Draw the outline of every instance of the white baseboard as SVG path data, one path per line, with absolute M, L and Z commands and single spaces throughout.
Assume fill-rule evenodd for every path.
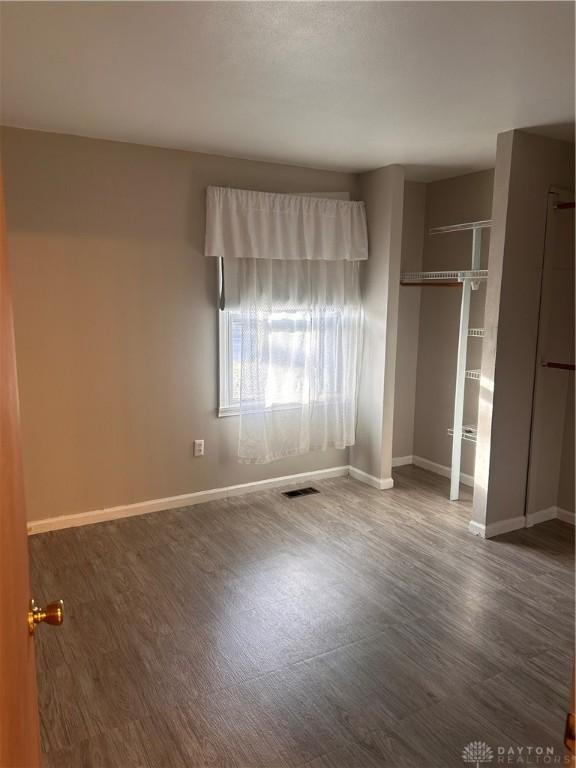
M 576 524 L 575 513 L 571 511 L 563 509 L 557 506 L 551 506 L 551 507 L 531 513 L 528 513 L 526 517 L 526 527 L 531 527 L 536 524 L 554 519 L 558 519 L 569 524 L 574 525 Z
M 473 534 L 487 539 L 513 531 L 524 528 L 526 519 L 524 515 L 519 517 L 511 518 L 486 525 L 473 521 L 469 522 L 469 531 Z
M 27 527 L 29 535 L 72 527 L 88 525 L 112 520 L 194 505 L 233 496 L 299 483 L 349 475 L 349 466 L 343 466 L 273 478 L 254 482 L 197 492 L 86 512 L 66 515 L 29 522 Z
M 416 466 L 429 471 L 445 477 L 450 478 L 451 472 L 450 467 L 436 463 L 422 457 L 416 456 L 412 456 L 412 463 Z M 465 485 L 473 487 L 474 483 L 474 479 L 472 475 L 461 473 L 460 476 L 460 482 Z
M 380 490 L 385 490 L 393 488 L 394 483 L 392 478 L 378 478 L 349 465 L 349 474 L 352 478 L 371 486 Z
M 351 466 L 344 465 L 325 469 L 279 477 L 248 483 L 141 502 L 86 512 L 73 514 L 33 521 L 29 521 L 27 528 L 30 535 L 73 527 L 88 525 L 123 518 L 194 505 L 233 496 L 305 482 L 349 475 L 355 479 L 379 490 L 393 489 L 393 478 L 378 478 Z M 471 521 L 469 527 L 470 532 L 484 538 L 490 538 L 514 530 L 556 518 L 575 526 L 575 513 L 556 507 L 552 507 L 532 514 L 527 517 L 519 517 L 490 524 L 487 526 Z M 401 466 L 410 463 L 448 477 L 449 469 L 419 457 L 413 456 L 393 459 L 393 466 Z M 462 474 L 461 481 L 466 484 L 466 477 L 472 485 L 472 477 Z
M 469 530 L 472 534 L 480 536 L 483 538 L 491 538 L 506 533 L 526 527 L 528 528 L 533 526 L 550 520 L 557 519 L 575 526 L 575 513 L 554 506 L 525 515 L 493 523 L 486 525 L 472 521 L 469 523 Z
M 567 510 L 557 507 L 557 518 L 562 521 L 572 525 L 576 527 L 576 512 Z
M 481 537 L 486 539 L 486 527 L 485 525 L 472 520 L 469 524 L 469 532 L 473 534 Z
M 415 458 L 411 455 L 407 456 L 392 458 L 392 467 L 396 467 L 401 466 L 410 465 L 414 463 L 413 459 Z
M 485 525 L 471 521 L 469 525 L 470 532 L 486 539 L 525 527 L 529 527 L 553 519 L 557 519 L 572 525 L 576 525 L 576 516 L 574 512 L 553 506 L 524 516 L 489 524 L 487 530 Z M 415 455 L 413 456 L 400 457 L 392 459 L 392 466 L 401 466 L 410 464 L 440 475 L 450 478 L 450 468 Z M 474 487 L 474 477 L 461 472 L 460 479 L 461 484 Z
M 524 515 L 488 524 L 486 527 L 486 534 L 485 538 L 490 538 L 524 528 L 526 519 Z
M 539 523 L 545 522 L 554 519 L 558 518 L 558 508 L 554 506 L 548 508 L 529 513 L 526 516 L 526 527 L 531 527 Z

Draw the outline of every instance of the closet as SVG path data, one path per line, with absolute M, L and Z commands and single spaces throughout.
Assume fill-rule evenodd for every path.
M 427 184 L 406 183 L 403 242 L 400 284 L 395 416 L 395 465 L 409 463 L 450 478 L 449 499 L 460 498 L 463 485 L 473 486 L 479 401 L 492 397 L 493 382 L 483 379 L 480 373 L 484 335 L 484 320 L 491 222 L 493 174 L 487 171 Z M 548 196 L 545 234 L 540 251 L 535 243 L 533 250 L 534 277 L 523 287 L 507 286 L 507 301 L 518 302 L 518 311 L 525 314 L 535 340 L 532 354 L 521 336 L 523 361 L 531 353 L 534 358 L 534 380 L 532 396 L 527 399 L 518 378 L 519 395 L 531 410 L 530 433 L 517 444 L 519 453 L 526 458 L 525 513 L 527 526 L 554 518 L 574 520 L 574 369 L 575 365 L 574 192 L 551 188 Z M 510 363 L 506 376 L 517 375 Z M 413 421 L 405 417 L 410 405 Z M 529 286 L 531 295 L 518 294 Z
M 458 500 L 459 494 L 462 441 L 476 442 L 477 428 L 475 423 L 465 423 L 464 413 L 465 388 L 467 381 L 480 381 L 480 369 L 467 367 L 469 338 L 482 339 L 484 335 L 484 328 L 470 328 L 470 315 L 472 291 L 477 291 L 482 281 L 487 279 L 488 271 L 481 268 L 482 231 L 491 228 L 491 220 L 485 220 L 429 228 L 428 235 L 446 235 L 456 232 L 471 232 L 471 252 L 469 268 L 453 270 L 402 272 L 400 284 L 407 287 L 445 288 L 452 287 L 461 289 L 458 338 L 456 353 L 456 370 L 454 386 L 454 404 L 452 426 L 447 430 L 452 439 L 450 478 L 450 500 Z
M 491 220 L 493 171 L 484 171 L 426 184 L 408 183 L 405 196 L 403 246 L 400 283 L 398 342 L 395 413 L 399 415 L 405 410 L 404 401 L 414 381 L 413 429 L 410 456 L 394 463 L 411 463 L 450 478 L 449 498 L 456 501 L 460 495 L 460 481 L 471 486 L 473 481 L 478 401 L 481 394 L 480 368 L 484 333 L 484 310 Z M 409 348 L 416 350 L 411 368 L 403 362 Z M 395 426 L 395 443 L 400 444 L 399 436 Z M 414 227 L 419 229 L 419 237 L 414 237 Z M 419 321 L 414 323 L 415 312 Z
M 542 261 L 538 339 L 535 370 L 526 507 L 527 521 L 532 524 L 556 517 L 569 519 L 574 510 L 574 330 L 575 323 L 574 256 L 574 193 L 553 189 L 549 195 L 546 225 L 546 237 Z

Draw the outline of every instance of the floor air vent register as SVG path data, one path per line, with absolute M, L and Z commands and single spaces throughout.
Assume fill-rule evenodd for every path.
M 304 488 L 296 489 L 283 492 L 282 495 L 288 498 L 295 498 L 315 494 L 319 493 L 319 491 L 312 487 L 306 487 Z

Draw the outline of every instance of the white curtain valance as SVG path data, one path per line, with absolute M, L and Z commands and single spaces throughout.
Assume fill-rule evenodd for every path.
M 205 253 L 207 257 L 298 260 L 354 261 L 367 259 L 368 251 L 366 217 L 364 203 L 304 196 L 259 192 L 218 187 L 208 187 Z
M 241 305 L 241 298 L 249 297 L 253 307 L 267 307 L 272 306 L 277 310 L 309 309 L 318 307 L 347 306 L 360 306 L 359 273 L 359 262 L 293 261 L 241 259 L 231 259 L 222 263 L 222 290 L 220 308 L 237 312 Z

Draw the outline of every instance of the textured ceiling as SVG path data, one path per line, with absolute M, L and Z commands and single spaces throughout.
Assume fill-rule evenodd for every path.
M 249 158 L 345 170 L 367 170 L 393 163 L 404 163 L 410 178 L 428 180 L 493 165 L 497 133 L 517 126 L 568 139 L 574 116 L 574 5 L 569 2 L 230 2 L 41 2 L 1 3 L 1 48 L 2 122 L 8 125 Z

